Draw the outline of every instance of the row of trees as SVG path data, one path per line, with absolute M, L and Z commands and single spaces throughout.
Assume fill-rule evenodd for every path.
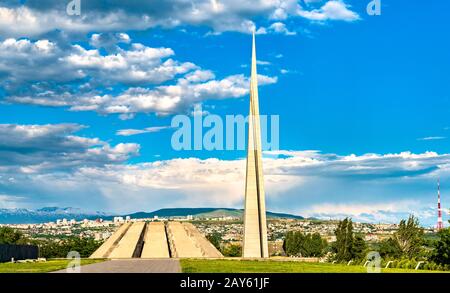
M 0 244 L 18 244 L 22 245 L 24 244 L 37 245 L 39 248 L 39 253 L 40 257 L 49 258 L 65 258 L 70 251 L 77 251 L 81 257 L 89 257 L 102 243 L 91 238 L 86 238 L 70 237 L 59 241 L 49 240 L 38 240 L 26 238 L 21 232 L 8 227 L 0 227 Z
M 330 247 L 326 240 L 321 237 L 319 233 L 309 234 L 305 234 L 299 231 L 291 231 L 287 233 L 283 245 L 283 249 L 288 256 L 315 257 L 321 257 L 325 255 L 330 251 L 333 255 L 332 259 L 341 262 L 346 262 L 350 260 L 357 260 L 365 258 L 368 247 L 362 235 L 353 233 L 353 224 L 351 219 L 347 218 L 337 224 L 338 225 L 335 231 L 336 240 Z
M 98 249 L 101 244 L 102 243 L 91 238 L 86 238 L 70 237 L 60 241 L 44 240 L 46 241 L 33 241 L 35 245 L 39 245 L 39 253 L 41 257 L 48 258 L 65 258 L 70 251 L 75 251 L 79 253 L 81 258 L 85 258 L 90 256 L 94 251 Z
M 433 252 L 431 255 L 430 259 L 434 261 L 434 262 L 447 267 L 448 268 L 450 268 L 450 228 L 446 228 L 438 232 L 439 240 L 435 243 Z
M 17 231 L 9 227 L 0 227 L 0 244 L 28 244 L 29 241 L 23 235 L 20 231 Z
M 362 235 L 354 232 L 352 219 L 346 218 L 339 222 L 335 231 L 336 241 L 329 246 L 325 240 L 317 233 L 307 235 L 301 232 L 297 232 L 291 231 L 287 233 L 283 245 L 283 249 L 288 256 L 316 257 L 320 257 L 330 252 L 330 259 L 339 262 L 347 262 L 352 260 L 356 263 L 360 263 L 365 262 L 368 251 L 378 251 L 381 257 L 386 261 L 391 260 L 395 260 L 398 265 L 404 265 L 407 261 L 416 263 L 420 260 L 426 260 L 429 268 L 450 269 L 450 228 L 442 229 L 437 235 L 437 239 L 431 241 L 426 239 L 423 228 L 421 228 L 418 219 L 411 215 L 407 220 L 401 220 L 397 231 L 390 237 L 378 243 L 366 243 Z
M 327 241 L 321 237 L 319 233 L 309 234 L 305 234 L 301 232 L 297 231 L 289 231 L 286 235 L 283 245 L 283 249 L 288 256 L 313 257 L 321 257 L 325 255 L 328 245 Z
M 395 260 L 400 264 L 405 261 L 420 260 L 426 260 L 430 265 L 429 267 L 441 269 L 450 269 L 450 228 L 439 230 L 437 240 L 431 241 L 427 241 L 424 236 L 424 231 L 416 217 L 411 216 L 406 220 L 401 220 L 397 231 L 390 237 L 370 247 L 367 245 L 362 236 L 354 233 L 351 219 L 347 218 L 339 222 L 337 229 L 335 230 L 336 242 L 332 244 L 333 259 L 340 262 L 352 260 L 359 261 L 365 260 L 367 254 L 369 250 L 374 250 L 379 252 L 381 257 L 386 260 Z

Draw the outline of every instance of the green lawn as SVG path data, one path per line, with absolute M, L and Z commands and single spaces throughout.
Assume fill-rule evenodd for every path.
M 67 260 L 61 259 L 63 260 L 49 260 L 45 262 L 23 263 L 0 263 L 0 273 L 42 273 L 55 271 L 65 269 L 68 265 L 71 260 Z M 81 259 L 81 265 L 85 265 L 104 261 L 103 260 L 87 259 Z
M 196 259 L 182 259 L 181 262 L 182 271 L 185 273 L 366 273 L 367 269 L 362 266 L 352 265 L 348 266 L 340 264 L 322 263 L 312 263 L 292 261 L 282 261 L 270 260 L 260 261 L 238 260 L 218 260 Z M 382 269 L 382 272 L 389 273 L 407 273 L 428 272 L 432 272 L 434 271 L 405 269 Z

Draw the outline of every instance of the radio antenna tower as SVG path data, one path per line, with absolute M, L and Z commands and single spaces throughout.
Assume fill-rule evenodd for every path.
M 440 182 L 438 177 L 437 187 L 438 189 L 438 216 L 437 227 L 437 231 L 438 231 L 444 228 L 443 224 L 442 215 L 441 203 L 440 196 Z

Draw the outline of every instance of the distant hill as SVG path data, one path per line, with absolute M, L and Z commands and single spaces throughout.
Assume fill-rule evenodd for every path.
M 66 218 L 68 220 L 74 219 L 78 221 L 85 219 L 93 219 L 102 218 L 110 221 L 115 216 L 113 213 L 95 212 L 88 212 L 77 208 L 65 207 L 67 208 L 51 207 L 45 207 L 37 210 L 23 209 L 0 209 L 0 224 L 31 224 L 49 222 L 54 222 L 58 219 Z M 210 218 L 221 217 L 237 217 L 242 218 L 243 214 L 243 209 L 221 208 L 166 208 L 150 212 L 138 212 L 121 216 L 129 216 L 136 219 L 145 218 L 153 218 L 154 216 L 165 217 L 184 217 L 191 215 L 198 217 Z M 274 218 L 303 219 L 303 217 L 290 214 L 267 212 L 267 218 Z
M 97 218 L 109 216 L 108 214 L 101 212 L 89 212 L 81 210 L 82 209 L 68 207 L 64 208 L 54 207 L 46 207 L 39 209 L 35 210 L 23 209 L 0 209 L 0 224 L 30 224 L 39 223 L 50 222 L 65 218 L 69 220 L 74 219 L 78 221 L 85 219 L 97 219 Z
M 164 209 L 159 209 L 159 210 L 147 213 L 145 212 L 141 212 L 124 215 L 125 216 L 129 216 L 132 218 L 153 218 L 154 216 L 163 217 L 185 217 L 191 215 L 197 217 L 211 218 L 220 217 L 243 217 L 243 209 L 223 208 L 166 208 Z M 281 213 L 276 213 L 267 211 L 267 218 L 277 218 L 300 219 L 304 219 L 303 217 L 296 215 Z

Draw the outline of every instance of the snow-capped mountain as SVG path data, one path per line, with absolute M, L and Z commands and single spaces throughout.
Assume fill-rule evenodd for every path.
M 59 219 L 65 218 L 69 220 L 73 219 L 77 220 L 88 219 L 95 219 L 101 217 L 109 216 L 109 214 L 101 212 L 96 211 L 94 212 L 84 211 L 78 208 L 74 208 L 68 207 L 64 208 L 54 207 L 46 207 L 39 209 L 35 210 L 23 209 L 0 209 L 0 224 L 23 224 L 42 223 L 46 222 L 55 221 Z

